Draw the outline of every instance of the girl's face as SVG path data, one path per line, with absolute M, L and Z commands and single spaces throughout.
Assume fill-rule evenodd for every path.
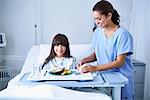
M 110 13 L 106 16 L 107 15 L 99 14 L 101 13 L 97 11 L 93 11 L 93 17 L 95 21 L 95 23 L 97 26 L 98 27 L 104 28 L 108 26 L 111 20 L 111 13 Z
M 56 53 L 56 57 L 64 57 L 65 51 L 66 51 L 66 47 L 62 45 L 55 45 L 54 48 L 54 52 Z

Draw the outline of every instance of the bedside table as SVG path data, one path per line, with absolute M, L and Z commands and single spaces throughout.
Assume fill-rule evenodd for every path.
M 135 88 L 135 100 L 143 100 L 144 98 L 144 90 L 145 76 L 145 70 L 146 64 L 145 64 L 142 62 L 137 60 L 133 60 L 134 75 L 134 80 L 135 78 L 134 82 Z

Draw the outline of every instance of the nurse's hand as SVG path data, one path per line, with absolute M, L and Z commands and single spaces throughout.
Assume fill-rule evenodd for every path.
M 83 58 L 79 63 L 78 65 L 77 63 L 77 68 L 76 66 L 77 70 L 79 70 L 79 69 L 82 65 L 86 63 Z
M 82 69 L 87 66 L 89 65 L 85 63 L 85 64 L 82 65 L 77 68 L 77 70 L 81 73 L 83 73 Z
M 97 66 L 94 66 L 88 65 L 83 68 L 82 69 L 83 74 L 84 73 L 89 72 L 93 72 L 97 71 Z

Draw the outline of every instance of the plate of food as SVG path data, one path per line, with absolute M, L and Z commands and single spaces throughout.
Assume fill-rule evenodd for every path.
M 72 71 L 64 68 L 60 68 L 52 70 L 48 73 L 55 75 L 69 75 L 73 73 Z

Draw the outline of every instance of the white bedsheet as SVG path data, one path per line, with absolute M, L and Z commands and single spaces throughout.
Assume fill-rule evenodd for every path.
M 52 85 L 45 84 L 32 86 L 27 85 L 23 85 L 19 84 L 19 81 L 20 79 L 24 74 L 32 71 L 32 66 L 33 64 L 37 64 L 37 59 L 40 51 L 40 47 L 38 46 L 33 46 L 30 51 L 29 51 L 26 59 L 20 74 L 19 74 L 9 81 L 7 88 L 1 91 L 0 92 L 0 100 L 4 100 L 5 99 L 9 100 L 11 99 L 16 100 L 25 99 L 39 99 L 44 100 L 42 99 L 57 100 L 84 100 L 82 99 L 91 100 L 112 100 L 108 95 L 101 93 L 93 93 L 77 91 L 64 88 Z

